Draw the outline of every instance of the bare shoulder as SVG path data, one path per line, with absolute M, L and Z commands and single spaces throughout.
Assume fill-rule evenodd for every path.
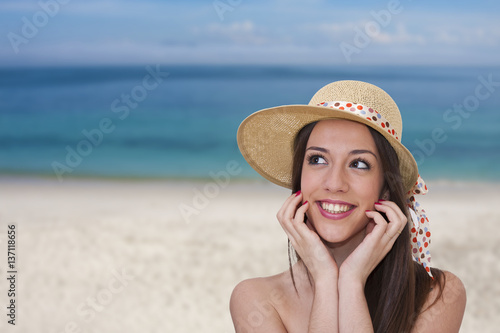
M 276 275 L 268 277 L 248 279 L 241 282 L 235 287 L 232 293 L 230 301 L 230 310 L 236 332 L 287 332 L 283 324 L 277 309 L 279 304 L 283 302 L 283 292 L 280 281 L 282 275 Z
M 459 278 L 450 272 L 444 271 L 444 275 L 442 283 L 442 290 L 435 288 L 431 291 L 418 318 L 413 332 L 459 332 L 466 305 L 466 293 L 465 286 Z

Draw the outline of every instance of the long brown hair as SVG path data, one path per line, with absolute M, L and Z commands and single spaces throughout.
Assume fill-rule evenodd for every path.
M 409 223 L 405 227 L 386 256 L 368 277 L 365 287 L 365 295 L 375 332 L 385 333 L 390 332 L 410 332 L 432 288 L 436 284 L 442 290 L 445 275 L 439 269 L 431 269 L 435 280 L 431 279 L 423 267 L 414 261 L 411 253 Z M 382 193 L 388 191 L 390 200 L 396 203 L 411 222 L 406 204 L 405 194 L 402 183 L 397 154 L 385 138 L 377 131 L 368 127 L 378 150 L 384 174 L 384 182 Z M 302 167 L 309 137 L 317 121 L 303 127 L 296 136 L 294 144 L 294 154 L 292 170 L 292 194 L 301 189 L 301 181 Z M 295 287 L 295 281 L 291 264 L 291 251 L 295 252 L 296 260 L 300 262 L 300 258 L 289 243 L 288 249 L 291 276 Z

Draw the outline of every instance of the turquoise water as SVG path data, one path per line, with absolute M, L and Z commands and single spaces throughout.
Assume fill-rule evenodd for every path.
M 148 67 L 69 67 L 0 69 L 0 174 L 34 174 L 39 175 L 119 177 L 206 178 L 210 173 L 224 170 L 228 162 L 235 160 L 242 168 L 237 177 L 246 178 L 260 177 L 244 162 L 237 148 L 236 133 L 239 123 L 249 114 L 259 109 L 286 104 L 306 104 L 315 91 L 329 82 L 344 79 L 362 80 L 376 84 L 391 94 L 402 111 L 404 123 L 403 143 L 414 153 L 422 175 L 428 178 L 500 180 L 500 68 L 416 67 L 326 67 L 244 66 L 152 66 Z M 460 113 L 453 105 L 465 104 Z

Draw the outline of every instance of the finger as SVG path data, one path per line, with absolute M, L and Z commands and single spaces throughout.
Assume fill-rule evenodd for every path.
M 294 242 L 296 238 L 296 235 L 294 235 L 295 233 L 292 234 L 292 229 L 279 218 L 278 219 L 278 220 L 280 224 L 288 239 L 292 242 Z
M 380 199 L 379 202 L 380 203 L 384 205 L 386 205 L 390 207 L 399 215 L 401 219 L 405 219 L 406 217 L 406 216 L 396 203 L 392 201 L 384 200 Z
M 287 198 L 281 207 L 276 216 L 282 226 L 285 222 L 289 221 L 293 218 L 295 214 L 294 211 L 296 210 L 298 202 L 298 200 L 295 204 L 294 201 L 300 194 L 300 192 L 293 194 Z
M 286 213 L 288 208 L 291 204 L 291 203 L 296 197 L 300 195 L 300 191 L 296 193 L 294 193 L 287 198 L 281 207 L 277 214 L 278 219 L 287 217 L 285 213 Z
M 372 234 L 380 239 L 385 239 L 391 247 L 395 241 L 400 234 L 399 230 L 393 227 L 397 225 L 394 223 L 388 223 L 385 219 L 379 212 L 373 211 L 366 211 L 366 215 L 372 218 L 376 225 L 373 229 Z
M 301 197 L 300 193 L 296 193 L 287 198 L 287 199 L 278 213 L 277 217 L 281 226 L 287 235 L 289 239 L 292 243 L 296 242 L 300 237 L 298 234 L 296 229 L 293 224 L 295 218 L 297 214 L 297 207 L 300 203 Z
M 292 222 L 293 228 L 296 230 L 300 237 L 306 237 L 310 235 L 312 231 L 313 232 L 315 233 L 315 231 L 310 228 L 311 227 L 306 224 L 308 223 L 304 223 L 305 219 L 305 214 L 309 207 L 309 204 L 306 200 L 297 210 L 296 215 Z
M 310 202 L 306 201 L 300 205 L 301 206 L 296 209 L 294 220 L 293 218 L 293 222 L 295 222 L 300 226 L 304 224 L 305 216 L 305 214 L 309 207 L 309 203 Z
M 386 231 L 390 237 L 399 234 L 404 227 L 407 221 L 407 217 L 402 214 L 398 214 L 399 208 L 394 204 L 397 211 L 395 211 L 392 205 L 376 203 L 375 208 L 376 210 L 382 212 L 386 214 L 388 224 L 388 228 Z
M 302 194 L 300 191 L 294 194 L 293 194 L 286 200 L 284 206 L 283 204 L 283 208 L 282 217 L 285 219 L 293 220 L 295 217 L 297 209 L 300 204 L 302 200 Z
M 394 225 L 395 224 L 400 224 L 402 219 L 400 215 L 395 212 L 393 208 L 387 205 L 386 205 L 379 203 L 375 203 L 374 207 L 375 207 L 376 210 L 385 214 L 387 218 L 387 223 Z
M 365 213 L 367 217 L 368 217 L 372 220 L 374 225 L 371 229 L 370 235 L 371 234 L 377 237 L 382 237 L 386 231 L 388 227 L 388 224 L 384 217 L 378 212 L 376 211 L 371 211 L 367 210 Z
M 382 248 L 385 254 L 391 249 L 397 238 L 387 233 L 388 227 L 389 225 L 383 216 L 379 212 L 375 211 L 366 211 L 366 216 L 370 218 L 372 226 L 367 226 L 367 233 L 364 242 L 366 241 L 366 244 L 370 244 L 373 246 L 372 250 L 378 248 Z M 368 228 L 372 229 L 370 233 L 368 233 Z
M 309 203 L 307 201 L 300 206 L 297 210 L 294 218 L 288 223 L 289 232 L 293 234 L 294 238 L 299 241 L 310 236 L 311 231 L 308 226 L 304 223 L 305 217 L 305 213 L 309 207 Z

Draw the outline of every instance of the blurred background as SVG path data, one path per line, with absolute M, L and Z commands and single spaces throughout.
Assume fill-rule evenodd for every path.
M 438 221 L 433 227 L 436 264 L 457 273 L 467 286 L 469 300 L 463 332 L 493 332 L 497 331 L 500 293 L 496 279 L 500 273 L 497 210 L 500 155 L 500 7 L 499 1 L 458 1 L 442 3 L 401 0 L 382 1 L 208 0 L 179 1 L 145 0 L 1 0 L 0 9 L 0 221 L 20 226 L 19 327 L 12 328 L 2 319 L 0 327 L 26 332 L 232 332 L 228 303 L 232 287 L 244 278 L 274 274 L 287 268 L 286 240 L 274 218 L 287 192 L 265 184 L 243 159 L 235 142 L 239 123 L 256 110 L 286 104 L 307 104 L 316 90 L 333 81 L 351 79 L 370 82 L 388 91 L 400 108 L 404 124 L 402 140 L 416 158 L 423 179 L 436 185 L 428 202 Z M 231 188 L 215 183 L 214 176 L 230 171 Z M 107 286 L 117 280 L 120 275 L 125 291 L 116 293 Z M 0 283 L 0 302 L 6 302 L 6 283 Z M 6 227 L 1 227 L 0 244 L 5 240 Z M 98 304 L 91 309 L 89 298 Z M 0 259 L 0 273 L 6 264 Z
M 0 12 L 2 37 L 0 44 L 0 172 L 7 174 L 40 174 L 65 178 L 69 176 L 197 178 L 208 177 L 208 171 L 223 169 L 228 161 L 236 159 L 243 167 L 241 178 L 258 178 L 238 153 L 235 137 L 238 125 L 249 114 L 260 109 L 285 104 L 305 104 L 320 87 L 335 80 L 354 79 L 370 82 L 385 89 L 400 106 L 404 121 L 403 143 L 413 152 L 423 175 L 428 178 L 500 179 L 496 166 L 500 161 L 500 115 L 497 111 L 500 99 L 500 24 L 497 19 L 500 5 L 493 1 L 468 2 L 460 1 L 450 5 L 403 1 L 346 3 L 321 1 L 137 1 L 24 1 L 1 1 Z M 102 118 L 107 126 L 105 132 L 100 129 Z M 432 137 L 436 128 L 439 135 Z

